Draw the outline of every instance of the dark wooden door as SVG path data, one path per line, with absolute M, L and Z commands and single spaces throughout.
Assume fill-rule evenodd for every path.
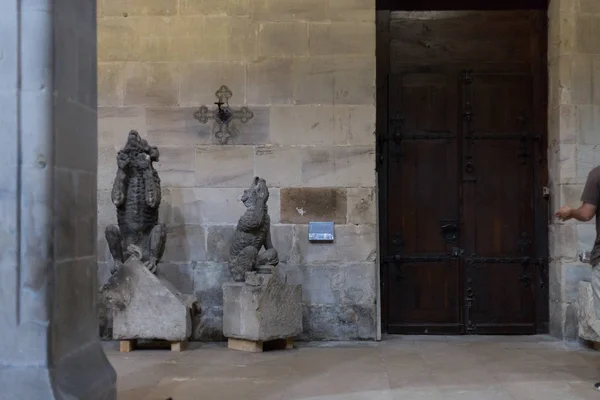
M 440 53 L 434 63 L 419 56 L 417 62 L 402 61 L 391 68 L 387 81 L 386 135 L 380 137 L 383 221 L 382 225 L 383 321 L 388 333 L 425 334 L 533 334 L 544 330 L 545 308 L 539 304 L 545 300 L 546 248 L 542 236 L 547 235 L 544 226 L 545 201 L 541 194 L 543 181 L 538 178 L 544 173 L 544 91 L 540 93 L 541 81 L 532 63 L 503 63 L 494 55 L 494 63 L 486 63 L 481 50 L 470 63 L 467 49 L 445 37 L 446 46 L 462 56 L 460 62 L 445 60 L 446 54 Z M 430 27 L 418 31 L 409 23 L 417 38 Z

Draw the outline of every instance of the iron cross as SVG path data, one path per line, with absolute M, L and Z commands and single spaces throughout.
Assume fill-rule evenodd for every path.
M 213 129 L 213 133 L 216 139 L 219 144 L 227 144 L 232 139 L 236 137 L 239 132 L 232 122 L 237 119 L 244 125 L 255 116 L 246 106 L 242 107 L 238 110 L 231 109 L 228 103 L 233 94 L 230 89 L 225 86 L 221 86 L 215 94 L 218 100 L 214 104 L 218 106 L 216 110 L 210 111 L 207 106 L 201 106 L 194 114 L 194 118 L 202 124 L 206 124 L 210 120 L 214 120 Z

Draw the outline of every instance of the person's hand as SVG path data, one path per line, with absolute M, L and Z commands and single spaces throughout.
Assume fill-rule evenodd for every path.
M 557 212 L 556 210 L 555 216 L 559 218 L 562 221 L 566 221 L 572 218 L 572 208 L 568 206 L 562 206 Z

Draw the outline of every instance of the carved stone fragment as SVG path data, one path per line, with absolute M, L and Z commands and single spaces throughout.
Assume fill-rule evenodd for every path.
M 117 159 L 118 168 L 111 195 L 113 204 L 116 205 L 118 225 L 111 225 L 106 228 L 105 234 L 111 254 L 115 263 L 110 273 L 115 272 L 132 254 L 129 249 L 132 244 L 141 250 L 140 259 L 149 270 L 154 273 L 163 255 L 166 241 L 166 227 L 158 222 L 159 208 L 161 201 L 161 192 L 160 179 L 152 164 L 160 159 L 157 147 L 148 145 L 147 141 L 141 138 L 137 132 L 132 130 L 129 134 L 125 147 L 118 152 Z
M 197 311 L 197 304 L 192 296 L 181 294 L 171 283 L 149 271 L 140 260 L 138 252 L 133 248 L 134 255 L 130 257 L 118 271 L 112 275 L 100 291 L 104 301 L 110 305 L 113 320 L 112 335 L 113 339 L 129 340 L 134 339 L 153 339 L 170 341 L 174 342 L 187 340 L 191 335 L 193 314 Z
M 247 273 L 269 266 L 277 266 L 279 262 L 278 254 L 272 243 L 270 229 L 270 219 L 267 206 L 269 195 L 265 180 L 255 176 L 249 188 L 245 190 L 241 199 L 247 209 L 238 222 L 230 250 L 229 267 L 233 280 L 237 282 L 244 282 Z M 260 253 L 263 246 L 265 251 Z

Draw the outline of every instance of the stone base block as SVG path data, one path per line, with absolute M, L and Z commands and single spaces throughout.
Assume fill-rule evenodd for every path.
M 302 332 L 302 285 L 290 285 L 284 282 L 277 274 L 265 275 L 259 274 L 250 280 L 251 284 L 243 283 L 227 283 L 223 285 L 223 328 L 224 336 L 230 339 L 239 339 L 254 342 L 267 342 L 278 339 L 286 339 L 295 337 Z
M 113 339 L 120 340 L 145 339 L 178 342 L 186 341 L 191 335 L 192 327 L 191 312 L 194 300 L 191 296 L 183 295 L 169 282 L 153 274 L 135 257 L 131 257 L 120 270 L 114 274 L 100 292 L 110 304 L 113 314 Z
M 577 311 L 578 312 L 579 336 L 581 339 L 593 342 L 600 342 L 600 321 L 597 317 L 594 302 L 593 292 L 591 282 L 579 282 L 578 306 Z

